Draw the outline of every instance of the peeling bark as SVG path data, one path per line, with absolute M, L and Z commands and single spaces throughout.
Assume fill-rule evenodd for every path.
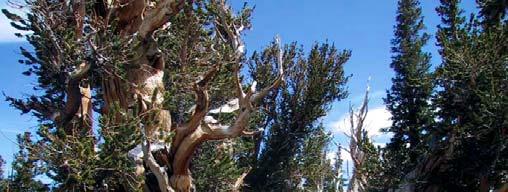
M 172 127 L 170 112 L 162 109 L 164 92 L 164 84 L 163 80 L 165 65 L 164 57 L 152 35 L 157 30 L 164 26 L 171 18 L 183 9 L 184 0 L 163 0 L 155 2 L 151 5 L 144 0 L 122 0 L 113 5 L 120 23 L 117 31 L 121 36 L 134 42 L 133 50 L 137 58 L 128 64 L 125 78 L 117 75 L 112 70 L 102 82 L 102 88 L 105 104 L 103 110 L 104 115 L 114 112 L 109 108 L 116 104 L 123 111 L 128 112 L 137 107 L 138 115 L 141 119 L 140 127 L 144 132 L 144 140 L 142 146 L 144 163 L 150 172 L 155 175 L 160 190 L 165 192 L 170 191 L 186 192 L 192 190 L 192 179 L 189 166 L 193 154 L 198 146 L 202 143 L 209 140 L 218 140 L 246 135 L 253 135 L 257 133 L 245 131 L 257 103 L 273 89 L 277 88 L 283 80 L 282 57 L 282 49 L 278 58 L 279 70 L 279 76 L 270 86 L 256 91 L 256 82 L 253 82 L 249 90 L 243 91 L 239 75 L 240 62 L 244 54 L 244 47 L 240 34 L 245 27 L 226 18 L 231 12 L 230 8 L 226 6 L 224 1 L 214 2 L 220 7 L 217 21 L 227 34 L 221 36 L 223 41 L 234 50 L 230 57 L 236 64 L 234 77 L 238 103 L 238 115 L 232 125 L 224 125 L 217 121 L 204 121 L 210 111 L 210 98 L 208 92 L 208 84 L 212 81 L 222 64 L 215 64 L 194 83 L 195 105 L 192 115 L 186 123 Z M 174 131 L 174 136 L 169 150 L 168 161 L 158 161 L 149 145 L 160 141 L 157 133 Z M 81 99 L 85 104 L 89 100 Z M 83 106 L 82 111 L 89 108 Z M 122 120 L 118 118 L 120 122 L 113 122 L 120 124 Z M 86 92 L 85 85 L 82 92 Z M 153 186 L 144 188 L 153 188 Z
M 116 103 L 123 111 L 128 111 L 132 108 L 138 108 L 138 114 L 141 118 L 141 124 L 145 137 L 143 145 L 144 162 L 152 173 L 156 176 L 159 189 L 164 192 L 173 191 L 172 187 L 175 184 L 170 184 L 169 177 L 166 169 L 167 165 L 160 165 L 154 158 L 150 149 L 150 143 L 158 140 L 157 133 L 162 130 L 169 133 L 171 126 L 171 118 L 169 112 L 162 109 L 164 88 L 163 80 L 165 63 L 163 59 L 161 51 L 157 48 L 157 44 L 151 37 L 152 32 L 167 22 L 169 18 L 179 12 L 184 2 L 183 0 L 165 0 L 157 2 L 154 8 L 150 8 L 145 0 L 126 0 L 118 2 L 116 15 L 119 19 L 119 31 L 120 35 L 126 38 L 132 38 L 129 36 L 134 35 L 134 40 L 139 42 L 139 46 L 134 48 L 135 54 L 139 56 L 136 60 L 128 64 L 133 66 L 126 71 L 126 79 L 114 74 L 102 82 L 103 93 L 105 104 L 103 111 L 105 114 L 112 112 L 110 107 Z

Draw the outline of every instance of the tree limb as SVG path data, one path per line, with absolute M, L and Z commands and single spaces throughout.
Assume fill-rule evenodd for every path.
M 175 15 L 182 9 L 185 2 L 184 0 L 163 0 L 158 2 L 155 8 L 148 10 L 138 30 L 138 34 L 141 39 L 144 39 L 154 31 L 159 28 L 163 26 L 164 24 L 168 22 L 170 17 Z
M 159 166 L 152 154 L 150 149 L 150 145 L 149 141 L 145 138 L 145 141 L 143 141 L 142 148 L 144 156 L 144 161 L 146 164 L 154 174 L 156 176 L 159 186 L 159 188 L 165 192 L 172 192 L 173 190 L 170 185 L 167 173 L 165 169 L 165 168 Z

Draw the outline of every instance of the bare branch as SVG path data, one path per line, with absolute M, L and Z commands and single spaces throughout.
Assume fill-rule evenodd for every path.
M 364 122 L 367 116 L 368 108 L 368 96 L 370 89 L 369 85 L 367 85 L 366 93 L 360 109 L 356 112 L 350 104 L 350 118 L 349 116 L 351 134 L 350 138 L 349 149 L 348 153 L 349 153 L 354 164 L 354 168 L 353 175 L 350 180 L 348 188 L 348 191 L 364 191 L 364 189 L 367 185 L 367 175 L 362 172 L 361 168 L 365 162 L 366 153 L 362 147 L 364 140 L 364 135 L 362 135 L 366 133 L 364 126 Z
M 236 59 L 238 59 L 242 57 L 245 51 L 245 47 L 243 42 L 241 39 L 241 32 L 247 28 L 241 24 L 238 26 L 232 21 L 228 21 L 227 18 L 228 15 L 231 15 L 231 10 L 229 6 L 227 6 L 224 0 L 219 0 L 219 2 L 216 1 L 218 0 L 212 0 L 213 4 L 217 4 L 220 6 L 218 11 L 219 22 L 218 20 L 217 26 L 220 26 L 227 34 L 226 33 L 227 37 L 225 40 L 230 44 L 231 48 L 235 51 L 235 55 Z M 219 33 L 220 36 L 224 37 L 224 35 L 220 34 L 220 31 Z
M 196 103 L 193 114 L 189 122 L 186 126 L 186 132 L 190 132 L 195 130 L 201 123 L 209 110 L 209 106 L 210 102 L 208 92 L 208 85 L 210 81 L 214 78 L 218 70 L 220 65 L 216 65 L 203 75 L 199 80 L 194 83 L 193 87 L 196 97 L 195 101 Z
M 255 80 L 252 84 L 248 92 L 246 93 L 243 91 L 241 83 L 239 80 L 239 70 L 235 70 L 236 74 L 235 84 L 237 89 L 237 95 L 239 106 L 241 111 L 233 125 L 229 126 L 218 123 L 213 124 L 211 123 L 204 123 L 203 127 L 208 131 L 208 135 L 209 139 L 219 139 L 236 137 L 242 135 L 251 135 L 255 133 L 246 132 L 244 131 L 247 126 L 252 112 L 254 107 L 258 101 L 265 97 L 270 91 L 276 88 L 280 85 L 283 80 L 284 73 L 282 63 L 283 65 L 283 53 L 280 47 L 280 39 L 276 37 L 276 42 L 279 47 L 279 54 L 278 58 L 279 72 L 278 76 L 271 85 L 265 88 L 261 89 L 261 91 L 257 92 L 256 89 L 257 82 Z
M 171 148 L 171 153 L 176 153 L 181 144 L 189 134 L 192 134 L 202 123 L 202 122 L 206 120 L 205 117 L 209 110 L 210 101 L 208 93 L 208 84 L 215 76 L 220 66 L 221 65 L 215 65 L 198 80 L 194 83 L 193 87 L 195 94 L 195 101 L 196 105 L 193 108 L 193 113 L 189 121 L 185 125 L 176 127 L 176 134 L 173 140 Z
M 228 138 L 232 138 L 240 136 L 248 124 L 251 113 L 251 110 L 245 110 L 240 113 L 235 121 L 232 126 L 227 126 L 219 124 L 203 124 L 203 128 L 205 132 L 205 138 L 209 139 L 210 140 L 218 140 Z
M 237 96 L 244 97 L 245 97 L 245 94 L 243 90 L 242 85 L 240 78 L 240 66 L 235 66 L 234 71 L 235 75 L 234 73 L 234 80 L 236 91 Z
M 259 129 L 261 130 L 251 131 L 245 131 L 245 129 L 242 133 L 242 135 L 247 136 L 254 136 L 260 134 L 265 130 L 263 129 Z

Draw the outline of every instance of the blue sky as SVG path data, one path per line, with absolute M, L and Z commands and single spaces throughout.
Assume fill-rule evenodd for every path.
M 371 90 L 370 113 L 367 120 L 368 129 L 375 133 L 377 129 L 390 124 L 389 115 L 382 104 L 382 99 L 385 95 L 385 90 L 390 87 L 393 73 L 389 66 L 391 59 L 390 44 L 393 34 L 397 1 L 393 0 L 259 0 L 248 0 L 249 5 L 255 5 L 252 30 L 247 32 L 244 39 L 249 53 L 263 48 L 278 34 L 285 44 L 296 40 L 308 50 L 314 43 L 326 41 L 333 43 L 340 49 L 347 49 L 352 50 L 352 56 L 345 66 L 346 74 L 352 74 L 348 87 L 350 94 L 349 98 L 333 104 L 329 114 L 323 119 L 323 123 L 336 135 L 336 141 L 345 145 L 346 140 L 341 131 L 344 127 L 344 118 L 350 102 L 354 105 L 358 106 L 364 93 L 369 76 L 372 78 L 370 82 Z M 21 39 L 15 38 L 6 19 L 1 14 L 0 21 L 0 62 L 4 69 L 0 71 L 0 90 L 10 96 L 20 97 L 24 94 L 32 93 L 31 86 L 34 80 L 20 74 L 26 69 L 16 61 L 21 58 L 18 47 L 24 45 Z M 21 114 L 7 105 L 2 94 L 0 101 L 0 155 L 10 163 L 17 148 L 15 144 L 16 134 L 26 131 L 35 130 L 36 124 L 35 118 Z M 439 22 L 439 18 L 434 10 L 438 5 L 438 0 L 423 0 L 422 6 L 428 33 L 433 35 Z M 436 65 L 441 62 L 435 46 L 435 40 L 433 36 L 425 49 L 432 54 L 432 64 Z M 471 11 L 475 9 L 474 1 L 464 1 L 462 8 Z M 388 141 L 388 136 L 374 136 L 375 142 L 382 143 Z M 233 1 L 234 7 L 239 7 L 246 1 Z M 6 7 L 6 0 L 0 0 L 0 7 Z
M 370 76 L 370 94 L 369 113 L 366 120 L 367 129 L 373 134 L 374 142 L 381 145 L 389 141 L 389 135 L 378 134 L 378 129 L 391 125 L 389 112 L 385 110 L 382 99 L 391 85 L 391 78 L 394 74 L 389 65 L 391 61 L 390 42 L 393 37 L 393 27 L 395 23 L 397 0 L 276 0 L 251 0 L 247 3 L 256 5 L 253 17 L 253 29 L 247 33 L 245 39 L 248 51 L 259 50 L 265 46 L 277 33 L 285 43 L 297 41 L 308 50 L 314 43 L 328 41 L 335 44 L 337 48 L 352 50 L 352 56 L 345 66 L 346 74 L 353 74 L 348 84 L 349 98 L 334 103 L 328 115 L 322 119 L 327 128 L 334 133 L 335 141 L 346 146 L 348 141 L 343 132 L 349 129 L 345 123 L 350 101 L 355 107 L 360 105 L 366 89 L 367 82 Z M 432 65 L 437 65 L 441 62 L 436 46 L 434 35 L 436 27 L 441 21 L 434 9 L 439 5 L 439 0 L 422 0 L 422 9 L 426 31 L 433 36 L 424 49 L 432 54 Z M 463 1 L 462 6 L 467 12 L 476 10 L 474 1 Z M 349 160 L 348 154 L 343 151 L 342 155 L 344 159 Z M 237 7 L 242 3 L 236 3 Z

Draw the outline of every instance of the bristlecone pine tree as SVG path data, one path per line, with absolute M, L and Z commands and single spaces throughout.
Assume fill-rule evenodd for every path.
M 349 51 L 338 51 L 334 46 L 327 43 L 313 46 L 308 56 L 297 43 L 292 43 L 284 48 L 283 68 L 287 69 L 284 76 L 285 82 L 280 85 L 280 89 L 271 91 L 260 104 L 262 109 L 251 118 L 251 127 L 263 127 L 264 131 L 254 136 L 228 140 L 224 143 L 220 142 L 209 143 L 200 148 L 196 161 L 192 164 L 197 182 L 203 183 L 204 188 L 196 187 L 202 191 L 219 191 L 236 190 L 233 186 L 240 187 L 244 190 L 261 191 L 302 190 L 322 191 L 332 188 L 334 166 L 325 158 L 330 140 L 323 127 L 318 124 L 317 119 L 325 114 L 329 104 L 333 101 L 342 99 L 346 94 L 344 86 L 347 80 L 343 73 L 343 66 L 349 57 Z M 274 64 L 278 59 L 279 48 L 275 42 L 260 52 L 255 52 L 248 63 L 251 79 L 259 79 L 258 84 L 267 87 L 276 76 L 278 68 Z M 230 117 L 223 115 L 221 119 L 226 120 Z M 210 185 L 209 183 L 221 183 L 221 185 Z M 246 178 L 244 182 L 237 178 Z M 214 147 L 217 150 L 206 150 Z
M 241 37 L 244 30 L 249 29 L 251 8 L 245 7 L 235 15 L 223 0 L 162 0 L 154 1 L 140 0 L 86 1 L 82 0 L 64 1 L 28 0 L 20 4 L 29 13 L 22 17 L 3 10 L 15 28 L 27 32 L 25 36 L 33 48 L 20 48 L 25 59 L 19 61 L 30 67 L 24 74 L 36 76 L 38 94 L 23 99 L 7 98 L 13 106 L 25 113 L 31 113 L 39 119 L 40 127 L 37 132 L 40 139 L 35 141 L 26 150 L 42 167 L 41 171 L 55 183 L 53 191 L 192 191 L 193 185 L 190 169 L 192 155 L 203 142 L 256 134 L 256 130 L 248 130 L 249 121 L 256 111 L 259 102 L 272 90 L 277 88 L 283 81 L 283 53 L 277 40 L 275 63 L 277 67 L 266 86 L 257 90 L 255 81 L 245 90 L 240 73 L 245 51 Z M 227 107 L 233 118 L 228 122 L 224 122 L 218 117 Z
M 432 132 L 432 138 L 429 144 L 431 151 L 406 178 L 406 183 L 411 185 L 407 190 L 424 191 L 491 191 L 503 187 L 506 191 L 508 156 L 508 50 L 508 19 L 506 15 L 508 8 L 506 1 L 488 0 L 477 0 L 480 12 L 478 16 L 472 15 L 467 22 L 460 9 L 458 0 L 441 0 L 441 5 L 437 10 L 442 19 L 437 35 L 442 63 L 436 70 L 436 79 L 439 89 L 433 101 L 436 109 L 438 122 Z
M 429 71 L 430 63 L 430 54 L 423 52 L 422 49 L 430 36 L 422 31 L 424 27 L 420 4 L 418 0 L 399 0 L 398 6 L 395 30 L 394 29 L 395 37 L 392 41 L 392 62 L 390 66 L 395 72 L 395 77 L 392 78 L 392 86 L 385 99 L 387 109 L 391 112 L 393 124 L 387 130 L 394 134 L 391 140 L 387 145 L 385 152 L 385 177 L 388 178 L 386 182 L 386 190 L 390 188 L 397 188 L 401 178 L 407 173 L 414 168 L 420 156 L 425 153 L 425 144 L 424 139 L 428 133 L 433 120 L 429 103 L 430 98 L 432 91 L 432 79 Z
M 345 98 L 347 94 L 345 87 L 348 77 L 344 75 L 343 67 L 351 55 L 350 51 L 345 50 L 341 51 L 327 43 L 314 45 L 307 57 L 304 52 L 295 42 L 286 47 L 284 56 L 285 82 L 281 84 L 280 89 L 274 91 L 265 98 L 262 104 L 261 117 L 264 130 L 262 139 L 257 140 L 256 147 L 254 164 L 246 179 L 246 190 L 257 191 L 296 191 L 304 182 L 316 182 L 309 187 L 318 190 L 316 184 L 322 185 L 315 176 L 305 175 L 307 173 L 313 174 L 312 171 L 301 171 L 305 169 L 312 169 L 316 164 L 323 165 L 319 162 L 308 162 L 304 154 L 311 151 L 305 152 L 305 141 L 319 135 L 322 130 L 319 125 L 319 119 L 325 115 L 331 103 Z M 269 76 L 276 70 L 269 61 L 276 60 L 276 51 L 273 47 L 252 56 L 250 66 L 253 79 L 273 79 Z M 312 153 L 321 154 L 323 149 L 318 147 Z M 268 85 L 270 81 L 259 81 L 263 85 Z M 313 160 L 321 161 L 322 157 Z

